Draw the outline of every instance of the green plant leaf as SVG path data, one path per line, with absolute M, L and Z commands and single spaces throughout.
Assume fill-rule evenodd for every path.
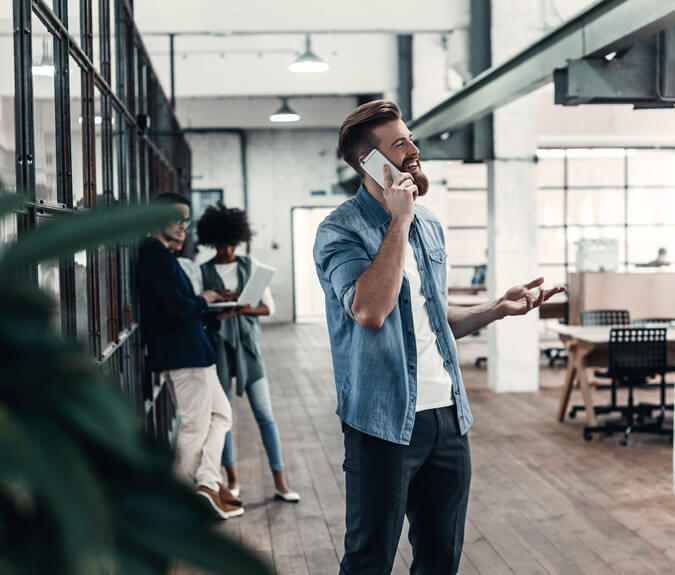
M 19 241 L 9 247 L 0 257 L 0 274 L 6 273 L 26 265 L 57 258 L 82 250 L 127 239 L 136 239 L 143 233 L 159 228 L 181 214 L 174 206 L 160 205 L 145 205 L 121 208 L 112 208 L 100 211 L 93 211 L 83 215 L 65 216 L 23 235 Z
M 24 202 L 24 197 L 17 193 L 0 192 L 0 218 L 11 212 L 18 210 L 23 206 Z
M 119 504 L 116 509 L 116 520 L 120 526 L 118 533 L 133 546 L 145 549 L 147 553 L 161 557 L 171 557 L 207 569 L 212 572 L 230 575 L 270 575 L 270 569 L 252 553 L 212 530 L 210 526 L 213 522 L 212 513 L 208 506 L 192 488 L 176 481 L 163 481 L 158 477 L 150 485 L 135 481 L 136 490 L 132 491 L 122 485 L 117 489 Z
M 146 458 L 142 443 L 139 440 L 138 422 L 126 405 L 119 389 L 114 386 L 114 382 L 105 382 L 91 381 L 78 381 L 76 385 L 53 386 L 49 400 L 55 416 L 61 419 L 83 438 L 110 452 L 109 454 L 118 457 L 135 466 L 142 466 Z
M 69 437 L 51 421 L 30 416 L 21 418 L 12 417 L 5 409 L 0 416 L 0 441 L 20 451 L 29 489 L 43 502 L 53 523 L 57 528 L 65 562 L 64 571 L 76 575 L 89 575 L 110 549 L 112 532 L 109 527 L 109 521 L 104 494 L 85 459 L 86 453 L 79 450 Z

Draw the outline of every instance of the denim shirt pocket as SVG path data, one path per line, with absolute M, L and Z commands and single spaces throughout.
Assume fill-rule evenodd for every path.
M 442 296 L 445 289 L 445 280 L 447 271 L 446 266 L 446 261 L 447 257 L 445 251 L 441 249 L 433 249 L 429 251 L 429 258 L 431 262 L 431 268 L 433 272 L 433 277 L 439 291 Z

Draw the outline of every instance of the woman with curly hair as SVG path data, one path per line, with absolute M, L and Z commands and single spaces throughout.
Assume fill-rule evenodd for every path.
M 247 307 L 222 313 L 209 323 L 209 330 L 217 355 L 217 369 L 220 381 L 230 401 L 232 397 L 232 378 L 236 377 L 236 393 L 241 397 L 245 391 L 259 428 L 274 479 L 277 498 L 290 502 L 299 502 L 300 496 L 288 487 L 285 481 L 280 438 L 273 414 L 268 383 L 259 345 L 260 333 L 259 316 L 273 314 L 274 303 L 268 286 L 256 307 Z M 197 229 L 200 244 L 211 246 L 217 250 L 215 257 L 201 266 L 204 289 L 226 290 L 222 293 L 236 298 L 255 269 L 256 263 L 251 257 L 235 255 L 235 250 L 240 243 L 249 241 L 252 236 L 246 213 L 236 208 L 227 208 L 219 201 L 218 205 L 208 207 L 198 222 Z M 229 487 L 233 494 L 239 495 L 240 488 L 235 465 L 231 430 L 227 434 L 221 462 L 225 468 Z

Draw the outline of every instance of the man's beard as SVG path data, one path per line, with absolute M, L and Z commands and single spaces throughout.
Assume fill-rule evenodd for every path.
M 427 176 L 420 170 L 415 174 L 413 174 L 413 178 L 418 189 L 418 196 L 423 196 L 428 192 L 429 182 Z
M 417 162 L 419 167 L 417 172 L 414 174 L 410 174 L 413 178 L 414 182 L 418 189 L 418 196 L 423 196 L 428 192 L 429 182 L 427 176 L 423 172 L 418 158 Z M 399 166 L 399 171 L 409 173 L 402 167 L 409 163 L 413 158 L 408 157 L 404 161 L 402 165 L 403 166 Z

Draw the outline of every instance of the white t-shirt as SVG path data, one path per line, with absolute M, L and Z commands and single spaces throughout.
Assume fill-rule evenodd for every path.
M 411 305 L 417 350 L 417 391 L 416 412 L 453 405 L 451 376 L 444 367 L 444 362 L 437 345 L 435 335 L 432 329 L 428 313 L 425 306 L 426 300 L 422 292 L 421 280 L 416 259 L 409 241 L 406 250 L 404 269 L 410 284 Z
M 236 292 L 238 288 L 238 284 L 237 261 L 227 264 L 215 264 L 215 268 L 223 283 L 225 288 Z M 275 306 L 269 286 L 264 290 L 261 302 L 269 307 L 270 315 L 273 315 L 275 311 Z M 253 274 L 258 264 L 254 258 L 251 258 L 251 274 Z M 258 304 L 252 304 L 253 307 Z M 240 289 L 244 289 L 242 285 Z

